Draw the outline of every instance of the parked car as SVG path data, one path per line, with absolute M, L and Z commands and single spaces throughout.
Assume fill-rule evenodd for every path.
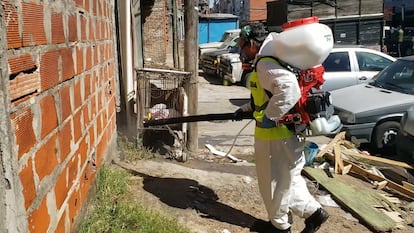
M 201 59 L 201 55 L 206 52 L 212 51 L 220 48 L 224 42 L 233 40 L 233 38 L 238 37 L 240 33 L 241 30 L 239 29 L 232 29 L 224 32 L 220 41 L 216 42 L 204 43 L 198 45 L 199 58 L 200 57 Z
M 407 162 L 414 162 L 414 105 L 408 109 L 403 116 L 401 120 L 401 130 L 399 135 L 398 133 L 396 144 L 396 152 L 398 156 L 402 159 Z
M 238 54 L 239 52 L 239 46 L 238 48 L 239 41 L 239 37 L 238 35 L 232 38 L 228 38 L 220 47 L 216 49 L 212 49 L 211 51 L 204 52 L 200 57 L 199 65 L 200 67 L 205 73 L 214 75 L 218 76 L 219 72 L 218 68 L 219 68 L 220 63 L 221 55 L 226 54 Z
M 219 73 L 219 77 L 223 78 L 223 84 L 226 85 L 236 84 L 238 83 L 243 86 L 248 87 L 248 83 L 249 75 L 252 70 L 252 61 L 243 63 L 241 62 L 239 53 L 228 53 L 220 55 Z
M 362 83 L 367 83 L 380 71 L 395 61 L 395 58 L 386 54 L 372 49 L 360 47 L 339 47 L 335 46 L 322 64 L 325 68 L 324 79 L 325 81 L 321 88 L 325 91 L 330 91 Z
M 401 118 L 408 108 L 414 104 L 414 55 L 407 57 L 403 57 L 392 63 L 372 79 L 369 83 L 356 85 L 332 91 L 331 94 L 335 112 L 340 118 L 343 124 L 343 128 L 346 132 L 347 137 L 356 139 L 359 143 L 370 143 L 374 148 L 395 149 L 396 137 L 399 133 L 400 129 L 400 122 Z
M 369 82 L 374 75 L 396 60 L 397 59 L 386 54 L 372 49 L 355 46 L 335 46 L 323 63 L 325 70 L 324 79 L 325 81 L 321 88 L 323 91 L 331 91 L 337 89 L 362 83 Z M 220 73 L 222 77 L 232 83 L 240 82 L 244 85 L 248 84 L 248 76 L 242 76 L 243 72 L 240 59 L 237 55 L 220 58 Z

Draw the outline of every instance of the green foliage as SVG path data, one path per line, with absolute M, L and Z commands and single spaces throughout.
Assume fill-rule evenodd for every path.
M 183 227 L 178 225 L 176 220 L 162 215 L 159 213 L 145 208 L 134 200 L 131 193 L 128 188 L 128 181 L 130 174 L 124 170 L 112 168 L 106 166 L 102 166 L 97 177 L 97 191 L 95 199 L 92 202 L 87 215 L 80 225 L 80 233 L 169 233 L 173 232 L 178 233 L 188 233 L 189 231 Z

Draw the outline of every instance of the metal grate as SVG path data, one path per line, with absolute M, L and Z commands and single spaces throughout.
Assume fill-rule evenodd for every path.
M 176 71 L 170 70 L 148 69 L 137 70 L 138 84 L 138 88 L 137 92 L 140 97 L 141 106 L 139 110 L 143 119 L 163 119 L 182 116 L 186 112 L 187 108 L 185 101 L 185 85 L 190 76 L 189 72 Z
M 146 68 L 137 70 L 137 119 L 139 131 L 143 146 L 151 148 L 152 150 L 161 154 L 168 154 L 177 159 L 185 160 L 183 149 L 185 144 L 186 132 L 186 123 L 160 126 L 154 126 L 147 128 L 143 128 L 142 123 L 144 119 L 165 119 L 187 115 L 188 104 L 186 90 L 187 85 L 190 79 L 191 72 L 185 72 L 172 70 L 152 69 Z

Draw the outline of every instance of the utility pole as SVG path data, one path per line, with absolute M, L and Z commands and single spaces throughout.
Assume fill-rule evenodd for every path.
M 197 48 L 198 34 L 198 12 L 196 9 L 195 0 L 184 0 L 184 23 L 185 27 L 184 56 L 184 67 L 185 71 L 190 72 L 190 79 L 187 83 L 188 105 L 188 111 L 189 115 L 196 115 L 198 106 L 198 52 Z M 197 152 L 198 148 L 198 126 L 196 122 L 192 122 L 194 123 L 189 123 L 187 138 L 187 149 L 191 152 Z

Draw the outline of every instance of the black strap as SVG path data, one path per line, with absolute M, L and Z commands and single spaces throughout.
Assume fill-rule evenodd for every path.
M 253 66 L 254 70 L 255 71 L 256 71 L 256 67 L 259 61 L 264 58 L 270 58 L 274 60 L 280 64 L 280 65 L 286 69 L 288 69 L 290 71 L 294 72 L 294 69 L 285 62 L 284 62 L 278 58 L 273 56 L 269 56 L 271 55 L 267 56 L 263 56 L 258 58 L 255 62 Z

